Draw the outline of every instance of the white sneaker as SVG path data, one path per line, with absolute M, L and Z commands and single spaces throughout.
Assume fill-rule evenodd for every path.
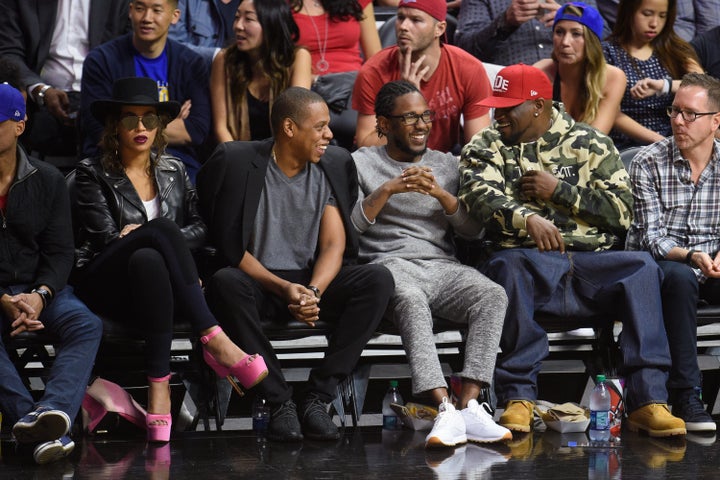
M 487 443 L 512 440 L 512 432 L 506 428 L 494 422 L 493 418 L 489 413 L 490 408 L 484 402 L 481 406 L 474 398 L 468 402 L 467 407 L 460 412 L 464 420 L 467 439 L 474 442 Z
M 444 397 L 442 402 L 439 407 L 439 412 L 434 421 L 433 428 L 426 438 L 426 448 L 431 447 L 453 447 L 467 442 L 465 424 L 462 414 Z

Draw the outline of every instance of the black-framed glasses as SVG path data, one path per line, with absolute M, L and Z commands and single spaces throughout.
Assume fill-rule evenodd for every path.
M 666 110 L 669 117 L 674 119 L 679 115 L 681 115 L 684 121 L 690 123 L 696 121 L 697 117 L 716 114 L 720 112 L 696 112 L 685 110 L 680 109 L 674 106 L 668 106 Z
M 404 125 L 408 126 L 412 126 L 417 124 L 420 119 L 426 124 L 432 123 L 435 118 L 435 112 L 431 110 L 427 110 L 421 114 L 418 114 L 414 112 L 411 112 L 400 115 L 388 115 L 389 118 L 398 118 L 402 119 Z
M 133 115 L 126 115 L 121 117 L 119 121 L 120 125 L 127 130 L 132 130 L 136 129 L 141 120 L 146 129 L 152 130 L 158 127 L 160 123 L 160 118 L 157 114 L 153 113 L 148 113 L 141 116 Z

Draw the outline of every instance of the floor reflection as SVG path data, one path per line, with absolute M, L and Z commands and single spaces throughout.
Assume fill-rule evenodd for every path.
M 375 426 L 346 430 L 340 440 L 331 443 L 310 441 L 296 444 L 271 443 L 246 431 L 220 432 L 196 432 L 175 435 L 168 445 L 147 445 L 138 437 L 123 438 L 101 437 L 80 439 L 72 456 L 66 460 L 42 467 L 34 465 L 28 452 L 17 450 L 14 443 L 4 436 L 1 443 L 0 478 L 62 479 L 127 479 L 146 478 L 154 480 L 177 479 L 208 480 L 219 478 L 286 479 L 449 479 L 556 479 L 561 478 L 640 479 L 720 478 L 720 447 L 714 436 L 693 435 L 677 439 L 655 439 L 624 431 L 621 445 L 607 448 L 592 445 L 584 434 L 563 434 L 551 432 L 517 435 L 507 444 L 467 444 L 454 449 L 425 450 L 424 444 L 425 433 L 408 430 L 388 431 Z

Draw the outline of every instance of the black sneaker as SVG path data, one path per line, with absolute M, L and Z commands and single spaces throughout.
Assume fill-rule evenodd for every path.
M 305 399 L 301 407 L 302 429 L 305 436 L 311 439 L 320 440 L 336 440 L 340 438 L 339 430 L 328 413 L 326 404 L 314 393 L 310 393 Z
M 17 442 L 30 444 L 55 441 L 68 433 L 71 425 L 70 417 L 63 411 L 40 406 L 17 421 L 13 427 L 12 432 Z
M 675 397 L 672 407 L 672 411 L 673 415 L 684 420 L 686 425 L 687 432 L 715 432 L 717 427 L 715 423 L 707 412 L 701 399 L 695 389 L 686 389 L 679 392 Z
M 266 434 L 267 438 L 271 440 L 283 442 L 296 442 L 304 440 L 301 429 L 296 410 L 296 406 L 292 400 L 288 400 L 272 409 L 268 428 Z

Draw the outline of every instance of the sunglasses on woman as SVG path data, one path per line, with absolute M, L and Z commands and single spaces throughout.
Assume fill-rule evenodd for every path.
M 120 125 L 127 130 L 132 130 L 136 129 L 141 120 L 146 129 L 152 130 L 158 127 L 160 123 L 160 118 L 157 114 L 153 113 L 149 113 L 141 116 L 133 115 L 126 115 L 121 117 L 119 121 Z

